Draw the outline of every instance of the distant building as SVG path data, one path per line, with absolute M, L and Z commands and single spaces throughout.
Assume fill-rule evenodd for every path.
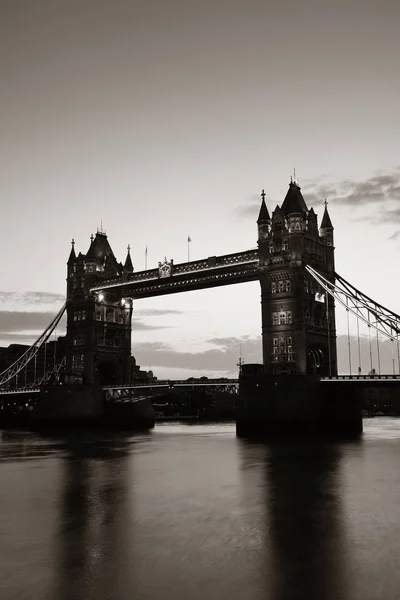
M 30 361 L 25 369 L 18 374 L 18 386 L 28 385 L 38 381 L 46 374 L 53 370 L 55 365 L 59 365 L 66 355 L 66 336 L 57 337 L 57 342 L 52 341 L 45 344 L 40 348 L 35 358 Z M 31 346 L 20 344 L 11 344 L 7 347 L 0 347 L 0 373 L 7 369 L 25 353 Z M 147 371 L 141 370 L 139 365 L 136 364 L 136 359 L 132 355 L 131 360 L 131 381 L 144 381 L 152 382 L 157 380 L 152 371 Z M 16 380 L 11 381 L 11 387 L 16 387 Z M 65 373 L 65 367 L 61 369 L 61 373 Z

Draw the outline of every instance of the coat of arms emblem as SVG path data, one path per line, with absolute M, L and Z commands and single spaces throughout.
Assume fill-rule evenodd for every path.
M 160 278 L 169 277 L 172 275 L 172 267 L 173 261 L 167 261 L 166 256 L 164 260 L 164 261 L 158 263 L 158 268 L 159 276 Z

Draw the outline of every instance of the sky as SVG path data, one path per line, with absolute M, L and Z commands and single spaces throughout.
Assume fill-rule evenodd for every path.
M 400 249 L 400 79 L 398 75 L 400 4 L 395 0 L 279 0 L 106 0 L 0 0 L 0 174 L 1 224 L 0 345 L 32 342 L 61 306 L 65 293 L 66 262 L 73 237 L 78 251 L 87 252 L 91 234 L 103 226 L 118 260 L 124 261 L 129 243 L 135 270 L 143 270 L 146 244 L 150 269 L 166 257 L 176 263 L 187 261 L 187 236 L 191 236 L 190 259 L 256 248 L 256 221 L 263 187 L 270 210 L 283 201 L 294 168 L 306 202 L 321 216 L 326 197 L 335 230 L 336 270 L 360 289 L 394 311 L 400 312 L 398 265 Z M 259 283 L 250 283 L 136 301 L 132 350 L 139 363 L 161 377 L 185 377 L 192 374 L 235 375 L 240 352 L 246 362 L 261 360 Z M 346 334 L 346 317 L 337 311 L 338 334 Z

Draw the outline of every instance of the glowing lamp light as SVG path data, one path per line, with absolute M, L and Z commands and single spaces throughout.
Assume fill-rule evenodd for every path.
M 103 293 L 99 293 L 98 295 L 98 299 L 101 303 L 104 299 L 104 295 Z
M 122 298 L 121 301 L 121 306 L 124 307 L 126 303 L 126 302 L 124 298 Z

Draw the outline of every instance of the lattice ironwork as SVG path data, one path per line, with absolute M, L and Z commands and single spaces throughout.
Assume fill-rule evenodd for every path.
M 226 255 L 209 257 L 201 260 L 177 264 L 171 264 L 171 275 L 167 277 L 160 276 L 159 269 L 147 270 L 130 275 L 129 279 L 117 278 L 105 281 L 91 288 L 91 292 L 118 291 L 121 295 L 136 298 L 140 298 L 191 290 L 256 280 L 259 276 L 259 265 L 258 250 L 253 249 L 242 252 Z
M 360 291 L 335 272 L 335 283 L 328 280 L 314 269 L 306 265 L 306 269 L 310 274 L 326 292 L 345 308 L 347 312 L 352 314 L 358 319 L 363 322 L 368 326 L 392 341 L 400 344 L 399 333 L 400 335 L 400 316 L 375 301 Z
M 35 341 L 30 348 L 9 367 L 0 374 L 0 386 L 3 386 L 19 374 L 38 353 L 42 345 L 46 343 L 57 326 L 66 309 L 66 302 L 60 310 L 46 329 Z
M 59 364 L 54 365 L 54 367 L 45 373 L 34 382 L 27 387 L 31 388 L 35 388 L 39 387 L 43 385 L 52 379 L 52 377 L 56 377 L 60 375 L 61 371 L 65 368 L 66 364 L 66 357 L 64 357 Z
M 236 392 L 238 388 L 239 383 L 237 379 L 209 379 L 203 382 L 199 381 L 175 380 L 160 380 L 150 383 L 144 382 L 129 384 L 118 386 L 105 386 L 104 388 L 106 401 L 111 402 L 128 402 L 132 403 L 147 399 L 156 397 L 175 390 L 188 391 L 195 389 L 202 389 L 210 391 L 214 390 Z

